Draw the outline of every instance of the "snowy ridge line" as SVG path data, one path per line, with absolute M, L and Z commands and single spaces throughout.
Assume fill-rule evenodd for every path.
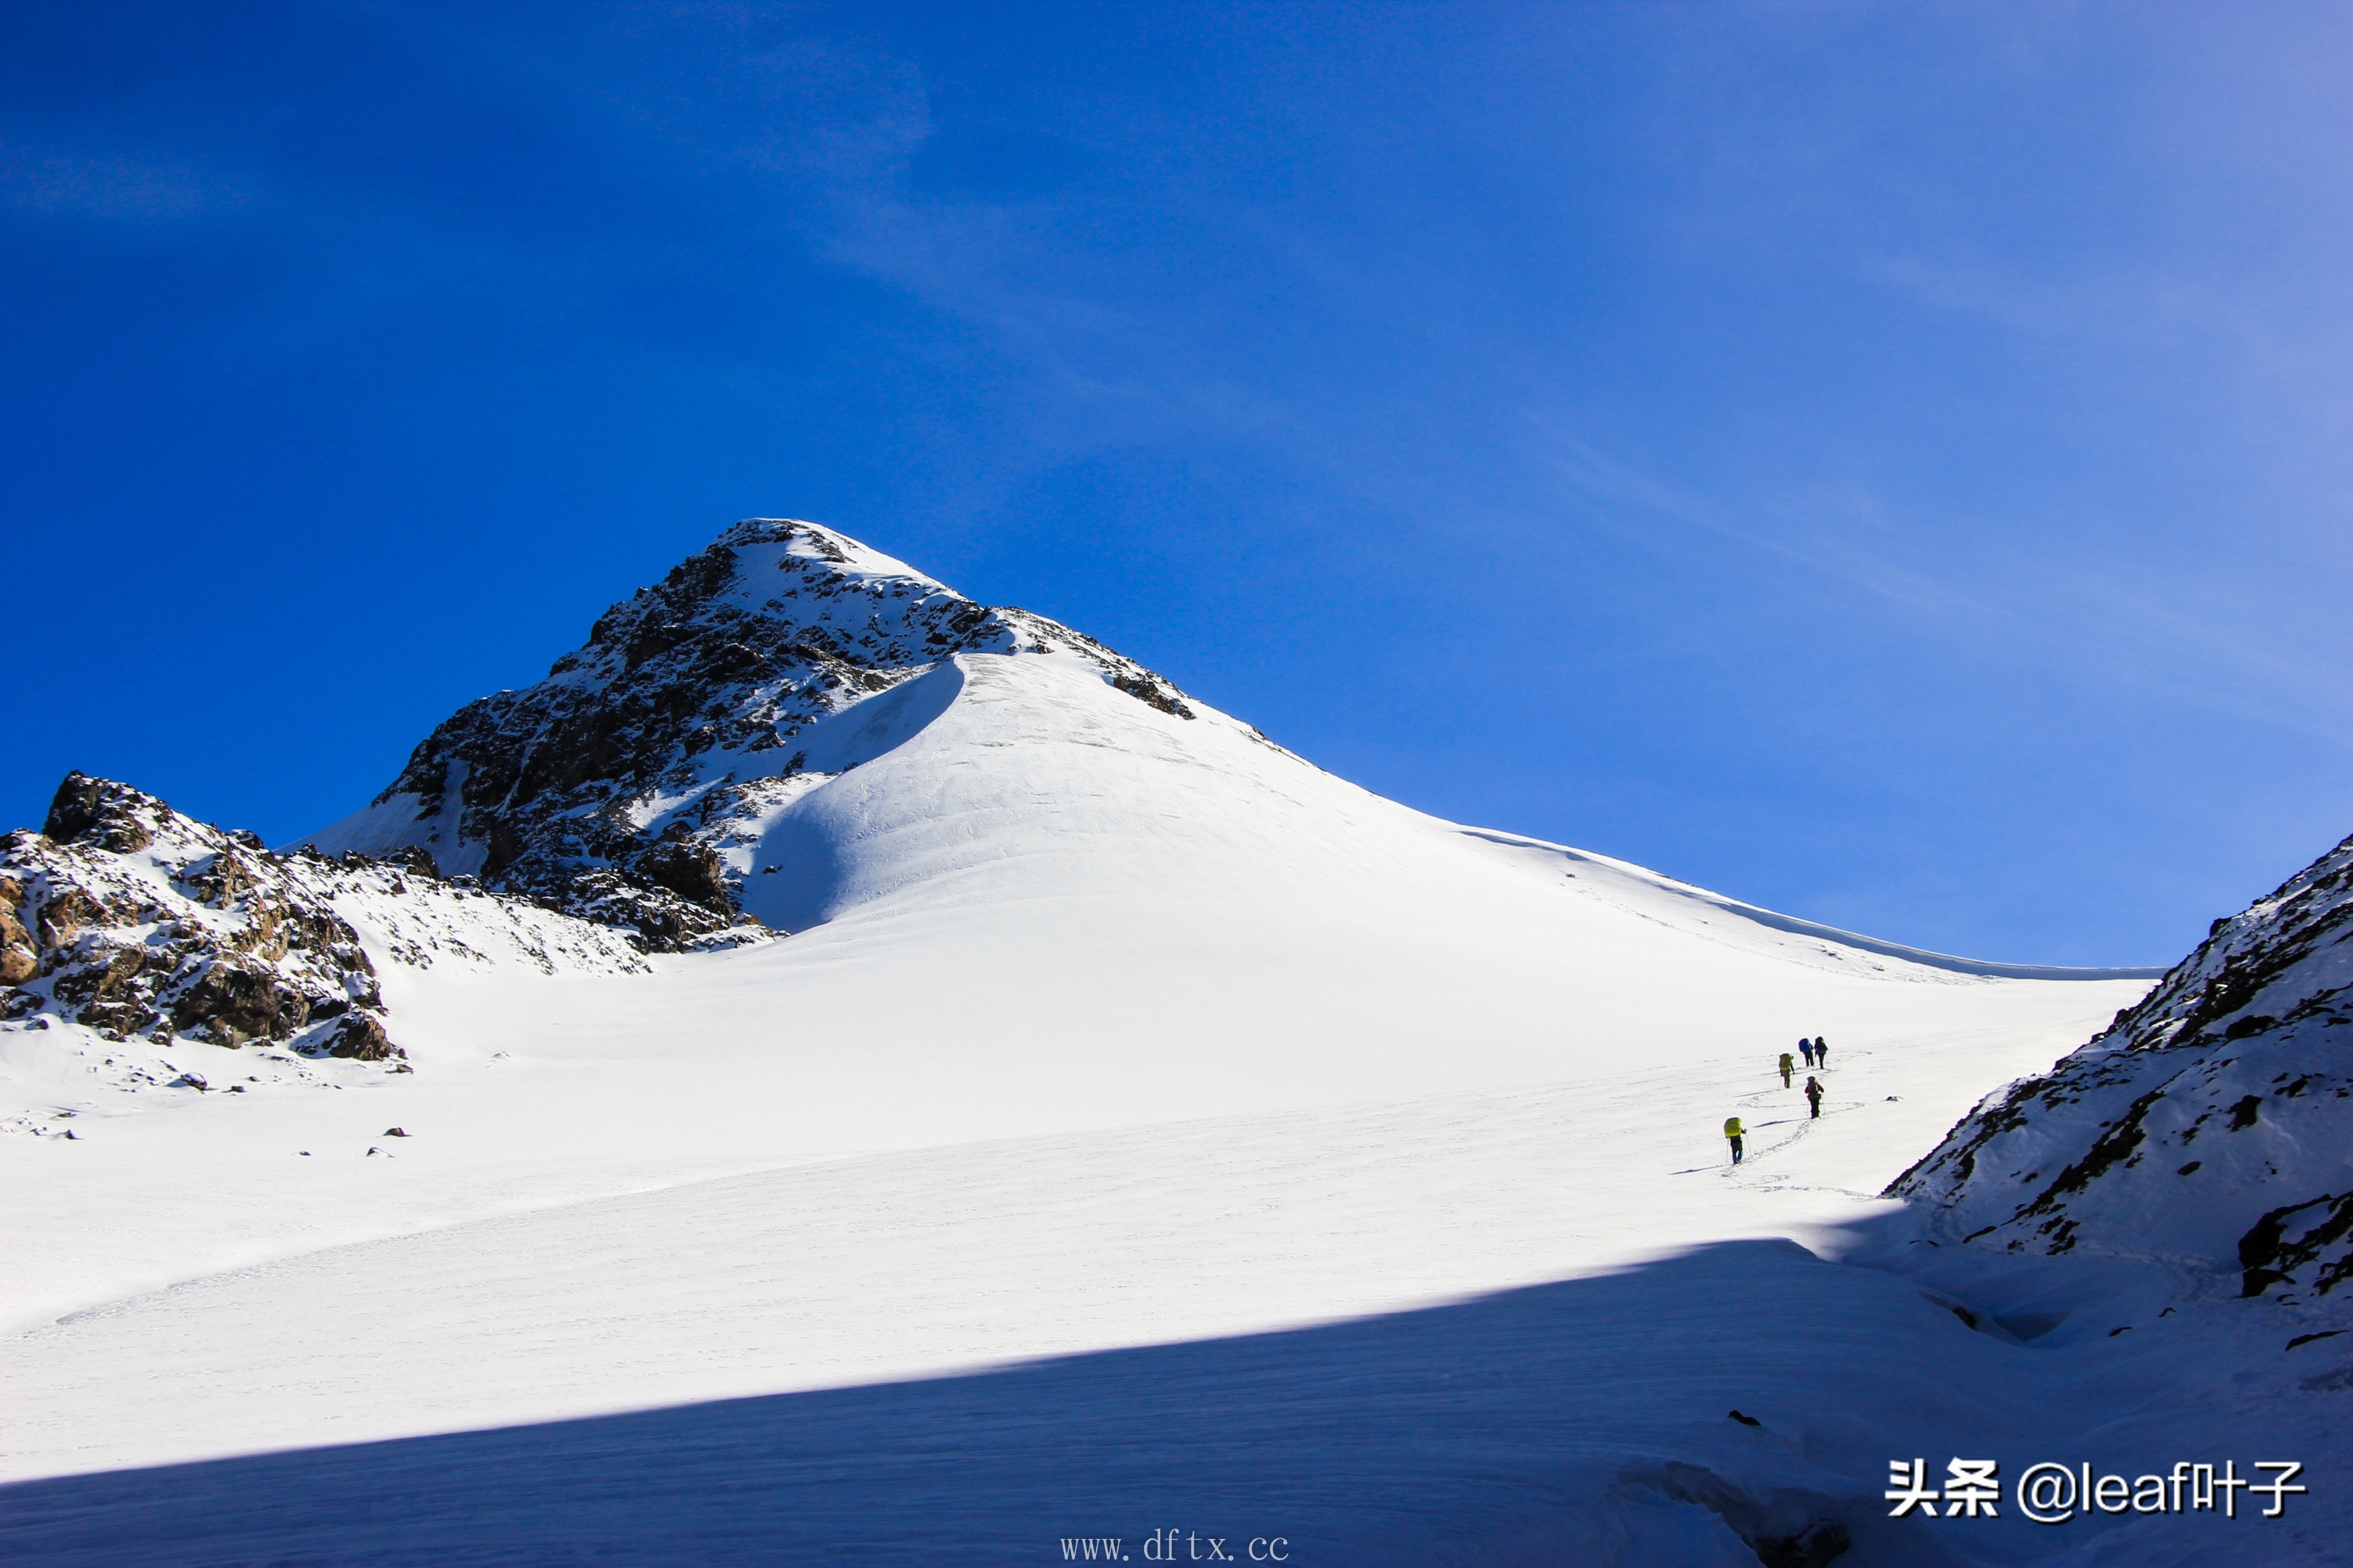
M 1774 911 L 1678 880 L 1620 859 L 1497 830 L 1461 827 L 1462 835 L 1509 847 L 1533 848 L 1557 854 L 1566 859 L 1609 868 L 1665 891 L 1791 934 L 1829 941 L 1848 947 L 1926 966 L 1981 977 L 2061 981 L 2105 981 L 2160 978 L 2171 972 L 2166 967 L 2081 967 L 2007 963 L 1967 958 L 1893 942 Z
M 1947 1239 L 2032 1256 L 2084 1253 L 2179 1264 L 2219 1279 L 2236 1273 L 2244 1298 L 2326 1297 L 2353 1276 L 2353 1186 L 2348 1183 L 2348 1127 L 2353 1127 L 2353 1074 L 2347 1071 L 2348 1030 L 2353 1030 L 2353 839 L 2348 839 L 2240 914 L 2214 921 L 2207 939 L 2140 1002 L 2050 1070 L 1988 1097 L 1890 1189 L 1890 1194 L 1927 1203 Z

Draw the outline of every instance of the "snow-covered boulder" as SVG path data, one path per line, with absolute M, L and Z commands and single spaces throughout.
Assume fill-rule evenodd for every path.
M 902 739 L 923 700 L 907 689 L 961 653 L 1075 655 L 1119 691 L 1177 719 L 1192 719 L 1193 707 L 1162 678 L 1072 630 L 1016 608 L 988 608 L 857 541 L 803 521 L 758 518 L 737 523 L 711 546 L 598 618 L 585 646 L 557 660 L 544 681 L 470 702 L 418 745 L 400 775 L 369 807 L 303 841 L 327 853 L 426 848 L 450 872 L 477 875 L 484 886 L 631 932 L 641 948 L 662 952 L 760 940 L 762 930 L 739 909 L 757 826 L 786 804 Z
M 2159 1258 L 2241 1272 L 2245 1295 L 2289 1284 L 2324 1294 L 2353 1276 L 2353 884 L 2352 837 L 2238 916 L 2216 921 L 2207 940 L 2103 1034 L 2040 1076 L 1991 1095 L 1888 1191 L 1935 1205 L 1937 1226 L 1954 1238 L 2028 1253 L 2082 1251 Z

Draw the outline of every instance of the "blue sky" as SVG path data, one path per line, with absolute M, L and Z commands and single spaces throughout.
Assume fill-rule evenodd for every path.
M 803 515 L 839 527 L 987 599 L 1080 626 L 1340 773 L 1430 812 L 1595 847 L 1782 910 L 1946 950 L 2026 962 L 2162 963 L 2353 827 L 2352 468 L 2352 13 L 2320 5 L 883 5 L 0 4 L 0 443 L 13 629 L 5 817 L 33 824 L 68 767 L 123 776 L 199 815 L 286 838 L 363 805 L 436 721 L 472 695 L 536 679 L 602 609 L 742 515 Z

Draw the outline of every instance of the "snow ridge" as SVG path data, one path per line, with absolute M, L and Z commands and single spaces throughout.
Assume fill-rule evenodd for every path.
M 1859 952 L 1899 959 L 1909 964 L 1978 977 L 2061 981 L 2154 979 L 2169 973 L 2160 968 L 2038 965 L 1978 960 L 1922 949 L 1788 915 L 1681 881 L 1623 860 L 1491 829 L 1463 828 L 1464 835 L 1496 844 L 1543 850 L 1576 863 L 1604 867 L 1694 904 L 1724 911 L 1762 927 Z
M 1985 1238 L 2011 1251 L 2056 1254 L 2080 1249 L 2240 1271 L 2243 1295 L 2296 1284 L 2324 1295 L 2353 1273 L 2353 838 L 2348 839 L 2238 916 L 2216 921 L 2207 940 L 2105 1031 L 2040 1078 L 2027 1079 L 1988 1099 L 1888 1190 L 1936 1205 L 1939 1226 L 1971 1242 Z

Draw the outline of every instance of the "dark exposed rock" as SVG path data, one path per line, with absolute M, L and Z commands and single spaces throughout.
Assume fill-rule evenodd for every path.
M 422 846 L 412 845 L 398 850 L 385 858 L 388 863 L 401 867 L 412 873 L 431 881 L 440 881 L 445 879 L 439 867 L 431 854 Z
M 270 969 L 249 967 L 225 958 L 205 963 L 192 981 L 178 988 L 169 1012 L 175 1031 L 234 1048 L 256 1038 L 284 1040 L 310 1021 L 311 999 Z
M 685 838 L 685 825 L 681 823 L 679 837 L 660 843 L 638 856 L 630 867 L 640 879 L 723 914 L 735 912 L 721 859 L 712 847 Z
M 1191 709 L 1157 678 L 1147 675 L 1118 674 L 1109 680 L 1112 686 L 1157 710 L 1185 720 L 1192 720 L 1195 716 Z
M 2324 1195 L 2272 1210 L 2261 1216 L 2238 1243 L 2238 1255 L 2242 1272 L 2242 1296 L 2258 1296 L 2274 1284 L 2292 1281 L 2291 1270 L 2320 1262 L 2330 1248 L 2353 1233 L 2353 1195 Z M 2353 1258 L 2341 1251 L 2310 1280 L 2316 1293 L 2325 1294 L 2353 1271 Z
M 371 1015 L 355 1011 L 343 1016 L 323 1043 L 325 1054 L 331 1057 L 373 1062 L 405 1057 L 406 1053 L 389 1040 L 381 1024 Z
M 164 803 L 122 785 L 74 772 L 68 775 L 55 795 L 43 830 L 44 836 L 60 844 L 89 839 L 115 853 L 130 853 L 146 847 L 153 840 L 151 826 L 141 816 L 169 811 Z

